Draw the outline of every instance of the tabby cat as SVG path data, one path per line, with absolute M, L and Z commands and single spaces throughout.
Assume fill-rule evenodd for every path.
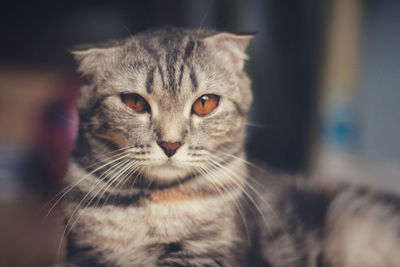
M 127 38 L 89 47 L 83 47 L 73 53 L 79 64 L 79 70 L 88 82 L 81 89 L 77 105 L 80 117 L 79 132 L 65 180 L 66 186 L 62 195 L 68 241 L 67 260 L 69 266 L 345 266 L 357 267 L 378 266 L 400 266 L 400 202 L 395 198 L 363 188 L 328 184 L 306 179 L 267 174 L 254 168 L 247 162 L 244 147 L 247 117 L 252 101 L 251 83 L 243 68 L 247 57 L 245 50 L 253 35 L 239 35 L 209 30 L 190 30 L 178 28 L 163 28 L 147 31 Z

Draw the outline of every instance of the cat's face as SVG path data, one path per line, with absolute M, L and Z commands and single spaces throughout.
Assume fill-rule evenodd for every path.
M 82 88 L 78 105 L 81 121 L 81 130 L 90 141 L 92 148 L 87 153 L 105 154 L 119 148 L 127 154 L 125 160 L 130 161 L 132 171 L 141 172 L 147 179 L 163 184 L 172 182 L 215 167 L 226 159 L 228 154 L 233 156 L 243 149 L 247 115 L 252 99 L 249 80 L 243 69 L 245 57 L 244 51 L 250 36 L 237 36 L 225 33 L 213 34 L 203 32 L 176 30 L 161 30 L 152 33 L 134 36 L 108 48 L 93 48 L 75 53 L 80 63 L 80 71 L 91 77 L 90 83 Z M 93 155 L 97 158 L 102 155 Z

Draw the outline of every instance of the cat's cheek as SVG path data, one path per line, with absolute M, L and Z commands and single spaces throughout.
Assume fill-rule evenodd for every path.
M 104 136 L 107 138 L 107 137 L 120 148 L 129 146 L 130 144 L 129 138 L 127 136 L 123 131 L 115 130 L 108 133 Z
M 196 116 L 198 115 L 193 114 L 192 117 L 192 124 L 194 128 L 199 128 L 198 126 L 204 121 L 204 117 Z
M 141 116 L 136 116 L 128 114 L 125 114 L 119 118 L 109 118 L 110 124 L 112 124 L 113 132 L 117 132 L 120 139 L 125 138 L 126 146 L 145 143 L 150 143 L 151 132 L 150 128 L 151 122 L 149 118 L 144 114 L 139 115 Z

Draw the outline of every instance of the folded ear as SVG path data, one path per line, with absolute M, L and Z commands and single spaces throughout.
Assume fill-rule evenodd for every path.
M 88 48 L 90 49 L 82 50 L 76 50 L 71 52 L 78 64 L 79 65 L 77 70 L 87 79 L 90 81 L 97 71 L 107 53 L 107 49 L 99 48 Z
M 235 70 L 239 73 L 243 71 L 244 67 L 244 63 L 247 58 L 248 60 L 248 55 L 246 54 L 246 50 L 251 40 L 255 35 L 254 33 L 250 34 L 235 34 L 224 32 L 209 36 L 204 39 L 204 42 L 209 45 L 214 47 L 219 50 L 223 51 L 228 52 L 234 66 Z
M 113 56 L 117 51 L 117 50 L 121 48 L 120 46 L 114 46 L 112 47 L 93 47 L 71 51 L 71 55 L 72 54 L 79 65 L 77 70 L 83 75 L 86 79 L 91 80 L 94 75 L 99 72 L 99 68 L 103 68 L 107 65 L 107 61 L 110 61 Z

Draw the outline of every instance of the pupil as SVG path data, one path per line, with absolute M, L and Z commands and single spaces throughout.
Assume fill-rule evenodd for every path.
M 205 103 L 208 99 L 208 97 L 207 96 L 203 96 L 201 99 L 202 106 L 204 109 Z

